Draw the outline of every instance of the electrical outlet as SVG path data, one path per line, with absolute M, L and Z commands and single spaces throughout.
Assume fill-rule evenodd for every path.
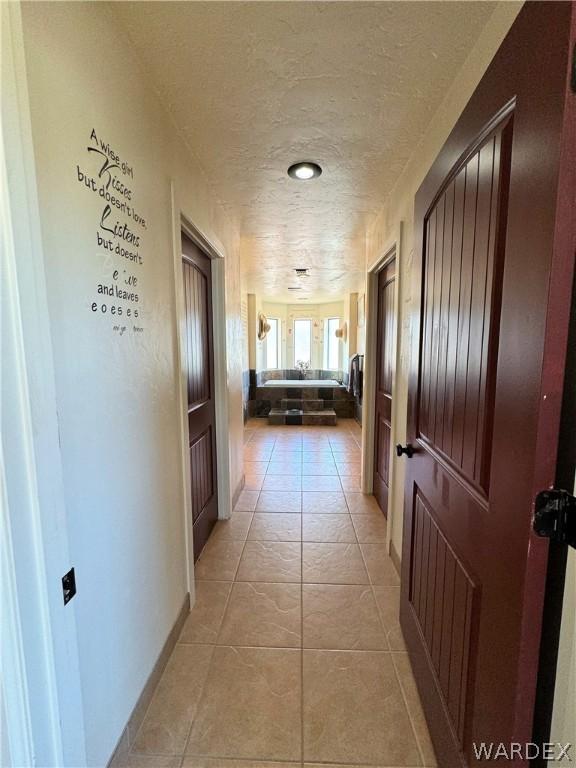
M 76 587 L 75 574 L 74 567 L 62 577 L 62 583 L 64 603 L 65 605 L 75 596 L 76 592 Z

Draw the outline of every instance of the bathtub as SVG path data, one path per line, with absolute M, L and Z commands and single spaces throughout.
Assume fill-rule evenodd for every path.
M 321 388 L 334 388 L 344 386 L 336 380 L 330 379 L 270 379 L 259 386 L 269 388 L 269 387 L 296 388 L 308 387 Z

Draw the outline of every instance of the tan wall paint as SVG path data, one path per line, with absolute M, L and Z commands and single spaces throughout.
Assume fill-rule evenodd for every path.
M 187 589 L 179 422 L 174 273 L 172 181 L 176 202 L 186 216 L 225 256 L 231 488 L 234 492 L 242 473 L 242 328 L 240 302 L 239 239 L 234 221 L 217 203 L 200 168 L 166 116 L 105 3 L 23 3 L 24 38 L 55 365 L 59 423 L 71 557 L 76 570 L 78 594 L 69 607 L 76 615 L 89 766 L 105 766 L 183 603 Z M 93 168 L 86 151 L 92 127 L 134 167 L 135 206 L 148 218 L 139 288 L 143 297 L 142 334 L 114 334 L 111 320 L 90 312 L 96 283 L 110 283 L 112 265 L 95 241 L 101 207 L 95 194 L 77 182 L 77 164 Z
M 248 294 L 242 291 L 241 296 L 241 308 L 242 330 L 243 335 L 242 344 L 242 360 L 243 370 L 246 371 L 249 369 L 249 340 L 248 325 L 249 321 L 248 298 Z
M 347 351 L 348 359 L 344 359 L 347 367 L 349 359 L 352 356 L 358 353 L 358 326 L 357 322 L 358 304 L 358 293 L 355 292 L 348 294 L 346 301 L 346 320 L 348 324 L 348 336 Z
M 243 448 L 243 407 L 242 386 L 244 333 L 241 310 L 239 237 L 235 229 L 230 227 L 229 219 L 220 218 L 222 211 L 218 208 L 218 218 L 211 223 L 211 230 L 215 234 L 221 232 L 227 235 L 227 243 L 225 249 L 225 266 L 226 292 L 225 303 L 226 311 L 229 426 L 230 476 L 230 486 L 234 499 L 244 481 Z M 210 200 L 210 191 L 205 187 L 206 200 Z
M 248 352 L 249 368 L 255 370 L 257 363 L 257 337 L 256 332 L 257 324 L 256 295 L 252 293 L 247 293 L 248 319 L 247 327 L 248 339 Z
M 576 550 L 569 548 L 566 574 L 556 679 L 551 736 L 550 741 L 564 745 L 568 743 L 572 745 L 569 755 L 571 761 L 564 757 L 561 761 L 549 761 L 549 766 L 573 764 L 576 757 Z M 576 481 L 574 491 L 576 494 Z
M 413 342 L 410 321 L 410 310 L 413 299 L 411 292 L 411 268 L 413 256 L 413 234 L 414 198 L 417 190 L 509 29 L 521 7 L 522 2 L 499 3 L 449 90 L 403 172 L 390 192 L 386 205 L 367 233 L 366 254 L 367 269 L 382 257 L 399 229 L 400 222 L 404 222 L 405 239 L 402 247 L 401 280 L 401 293 L 399 302 L 400 348 L 394 395 L 397 404 L 398 424 L 397 438 L 403 441 L 406 429 L 409 361 Z M 389 507 L 389 524 L 391 528 L 392 544 L 397 553 L 401 555 L 404 488 L 404 463 L 394 457 L 394 494 Z M 358 346 L 360 351 L 363 341 L 359 332 Z
M 363 301 L 365 310 L 366 306 L 366 298 L 367 282 L 361 281 L 355 288 L 355 292 L 357 296 L 356 303 L 356 352 L 363 355 L 365 354 L 366 334 L 366 321 L 364 318 L 364 323 L 361 325 L 358 324 L 358 304 Z M 365 258 L 366 256 L 366 246 L 365 248 Z
M 551 736 L 551 742 L 573 745 L 570 752 L 572 764 L 576 758 L 576 550 L 570 549 L 568 555 L 559 652 L 557 670 Z M 568 759 L 548 763 L 551 765 L 568 764 Z

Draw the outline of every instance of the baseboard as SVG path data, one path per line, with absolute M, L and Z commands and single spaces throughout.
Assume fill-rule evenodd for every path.
M 232 501 L 232 509 L 233 511 L 238 501 L 240 495 L 245 485 L 245 475 L 243 472 L 241 478 L 233 494 Z
M 397 551 L 394 545 L 394 541 L 390 541 L 390 557 L 392 561 L 399 576 L 401 575 L 401 560 Z
M 147 680 L 120 738 L 112 756 L 108 763 L 107 768 L 120 768 L 126 764 L 126 758 L 136 737 L 161 676 L 179 637 L 186 619 L 190 612 L 190 594 L 187 593 L 178 616 L 166 640 L 152 671 Z

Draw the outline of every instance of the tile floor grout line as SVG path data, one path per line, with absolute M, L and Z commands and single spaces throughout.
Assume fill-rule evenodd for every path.
M 305 758 L 304 745 L 304 736 L 303 732 L 304 728 L 304 665 L 303 663 L 305 650 L 316 650 L 326 652 L 332 651 L 340 653 L 385 653 L 390 654 L 407 653 L 404 651 L 393 651 L 385 631 L 381 612 L 376 598 L 375 589 L 375 585 L 367 567 L 366 558 L 359 540 L 359 535 L 354 523 L 355 518 L 352 513 L 351 504 L 346 494 L 354 491 L 345 491 L 342 481 L 342 476 L 338 470 L 339 484 L 342 490 L 338 492 L 344 497 L 345 505 L 347 512 L 349 521 L 352 523 L 356 544 L 360 550 L 362 561 L 365 569 L 368 582 L 360 585 L 356 584 L 350 586 L 360 586 L 364 588 L 369 587 L 377 610 L 379 625 L 383 634 L 387 647 L 385 650 L 379 649 L 338 649 L 312 648 L 308 649 L 304 648 L 305 643 L 304 638 L 304 587 L 308 585 L 304 582 L 304 559 L 303 554 L 304 548 L 304 544 L 308 543 L 317 544 L 343 544 L 349 546 L 354 542 L 305 542 L 303 526 L 304 520 L 304 507 L 303 502 L 305 490 L 301 489 L 298 491 L 300 499 L 300 546 L 301 568 L 300 583 L 301 605 L 301 639 L 299 648 L 301 655 L 301 707 L 302 749 L 301 756 L 302 764 Z M 252 512 L 252 516 L 246 538 L 241 540 L 243 543 L 242 554 L 234 575 L 230 592 L 221 625 L 223 624 L 226 614 L 228 611 L 228 606 L 234 583 L 248 583 L 238 581 L 238 572 L 242 558 L 245 552 L 251 530 L 254 524 L 254 516 L 257 512 L 257 504 L 256 507 Z M 423 764 L 425 764 L 423 752 L 417 737 L 411 715 L 408 709 L 406 696 L 403 687 L 399 680 L 399 675 L 395 665 L 394 666 L 395 676 L 398 681 L 403 698 L 404 704 L 410 717 L 410 721 L 418 750 L 420 756 Z M 349 586 L 339 584 L 332 582 L 310 582 L 322 586 Z M 298 543 L 296 542 L 284 542 L 284 540 L 269 540 L 263 539 L 261 543 L 267 543 L 272 545 L 278 543 Z M 330 452 L 333 460 L 335 460 L 334 451 L 342 448 L 335 443 L 334 445 L 330 444 Z M 255 581 L 254 584 L 263 584 L 267 583 L 276 584 L 295 584 L 298 582 L 259 582 Z M 278 649 L 278 646 L 246 646 L 257 648 L 269 648 Z M 304 459 L 302 451 L 301 461 L 302 467 L 299 474 L 302 478 L 302 470 L 304 466 Z M 269 463 L 274 460 L 273 451 L 268 463 L 266 475 L 268 473 Z M 261 487 L 258 492 L 258 501 L 265 489 Z M 339 765 L 345 765 L 345 763 L 330 761 L 330 764 Z M 369 513 L 361 512 L 357 512 L 356 516 L 365 515 Z M 288 760 L 278 760 L 275 762 L 296 762 Z M 329 764 L 322 760 L 318 765 Z M 352 435 L 352 432 L 348 430 L 345 434 Z M 297 648 L 291 647 L 286 648 L 292 650 L 297 650 Z M 315 513 L 309 513 L 312 518 Z M 331 513 L 336 515 L 340 516 L 340 513 Z M 329 511 L 323 514 L 330 515 Z M 324 493 L 331 493 L 329 490 Z M 337 452 L 342 453 L 342 449 Z M 301 447 L 305 448 L 304 443 Z M 211 756 L 212 759 L 218 759 Z
M 426 766 L 426 761 L 423 749 L 419 739 L 410 707 L 408 703 L 408 699 L 402 682 L 395 663 L 392 656 L 392 664 L 394 671 L 401 693 L 408 716 L 421 762 L 421 766 Z
M 224 761 L 231 766 L 235 763 L 240 762 L 247 762 L 255 764 L 256 768 L 261 765 L 265 768 L 272 762 L 279 765 L 298 766 L 302 766 L 302 762 L 297 759 L 276 758 L 270 759 L 259 757 L 255 758 L 251 757 L 243 757 L 233 756 L 235 757 L 217 755 L 215 756 L 197 753 L 190 753 L 190 757 L 201 758 L 212 761 Z M 331 765 L 338 765 L 347 766 L 351 764 L 333 763 L 323 763 L 313 763 L 314 766 Z M 362 764 L 362 767 L 371 768 L 382 768 L 382 766 L 374 766 Z M 421 766 L 406 766 L 403 768 L 421 768 Z M 215 768 L 226 768 L 224 764 L 220 764 Z M 164 755 L 164 757 L 172 757 L 170 756 Z
M 200 691 L 193 716 L 192 716 L 183 749 L 181 762 L 183 763 L 185 758 L 193 727 L 200 708 L 201 703 L 203 699 L 214 658 L 215 651 L 217 646 L 213 644 L 209 644 L 212 646 L 212 652 L 208 664 L 208 668 L 203 682 Z
M 229 605 L 236 580 L 237 573 L 243 556 L 246 545 L 247 538 L 243 543 L 242 551 L 239 558 L 229 592 L 225 604 L 224 610 L 218 631 L 216 635 L 216 643 L 212 643 L 212 653 L 208 665 L 208 669 L 198 699 L 195 711 L 190 724 L 184 748 L 182 759 L 182 764 L 185 758 L 192 731 L 197 715 L 200 710 L 200 706 L 204 696 L 210 672 L 214 659 L 214 655 L 218 647 L 217 642 Z
M 306 646 L 302 647 L 297 645 L 252 645 L 244 643 L 211 643 L 185 642 L 180 645 L 193 646 L 210 646 L 214 648 L 235 648 L 255 650 L 265 649 L 269 650 L 302 651 L 320 651 L 324 653 L 336 653 L 343 654 L 352 653 L 356 654 L 360 653 L 365 654 L 384 654 L 390 656 L 406 656 L 408 651 L 400 650 L 394 650 L 387 648 L 329 648 L 321 646 Z M 341 585 L 310 585 L 306 584 L 305 586 L 343 586 Z M 355 586 L 368 586 L 366 585 L 352 585 Z
M 191 720 L 182 756 L 181 764 L 183 764 L 188 748 L 194 724 L 206 691 L 206 687 L 209 677 L 211 668 L 214 662 L 214 655 L 218 647 L 217 643 L 218 637 L 222 628 L 228 607 L 236 581 L 236 578 L 246 546 L 247 538 L 243 543 L 242 551 L 236 567 L 222 617 L 216 638 L 216 643 L 212 643 L 212 652 L 208 666 L 208 669 L 198 699 L 194 715 Z
M 391 648 L 389 640 L 387 631 L 383 621 L 382 616 L 377 598 L 375 591 L 374 585 L 370 584 L 372 595 L 375 603 L 380 624 L 387 647 L 387 651 L 391 651 Z
M 368 568 L 366 560 L 362 547 L 359 542 L 358 545 L 364 565 L 369 581 L 370 586 L 374 586 L 372 577 Z

